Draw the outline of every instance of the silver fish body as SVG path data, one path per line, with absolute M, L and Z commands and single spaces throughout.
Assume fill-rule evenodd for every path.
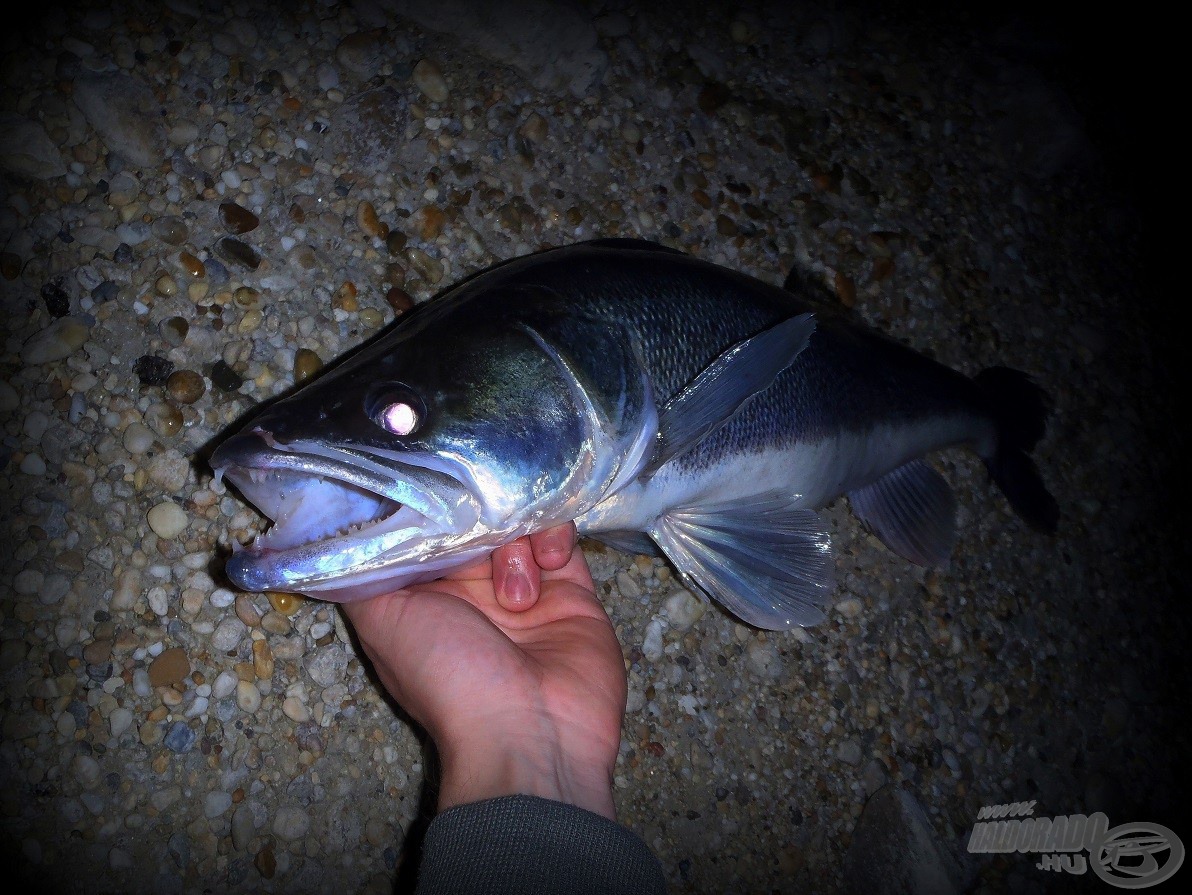
M 918 563 L 946 560 L 954 541 L 954 502 L 948 485 L 920 458 L 949 445 L 968 444 L 981 456 L 1017 511 L 1040 529 L 1054 528 L 1057 511 L 1026 454 L 1043 433 L 1043 395 L 1021 374 L 998 367 L 970 379 L 869 330 L 830 318 L 794 293 L 650 243 L 605 239 L 520 258 L 480 274 L 412 313 L 388 333 L 292 396 L 267 408 L 214 453 L 211 465 L 275 522 L 269 532 L 228 560 L 228 574 L 242 588 L 288 590 L 336 600 L 364 598 L 442 575 L 523 534 L 574 518 L 582 532 L 628 550 L 662 549 L 687 581 L 709 593 L 747 622 L 772 630 L 818 622 L 833 589 L 831 545 L 817 509 L 846 493 L 855 511 L 893 550 Z

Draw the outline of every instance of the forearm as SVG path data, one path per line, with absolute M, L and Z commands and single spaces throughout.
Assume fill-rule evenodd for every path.
M 570 758 L 554 743 L 525 736 L 512 743 L 496 737 L 469 744 L 448 745 L 441 748 L 442 775 L 438 808 L 440 812 L 456 806 L 509 795 L 528 795 L 572 805 L 613 820 L 615 815 L 609 770 L 601 766 L 578 764 Z

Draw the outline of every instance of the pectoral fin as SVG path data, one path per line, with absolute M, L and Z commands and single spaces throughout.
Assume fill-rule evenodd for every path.
M 940 565 L 949 558 L 955 543 L 955 499 L 947 482 L 922 459 L 916 459 L 894 470 L 866 487 L 848 493 L 852 510 L 892 550 L 910 561 L 923 566 Z
M 786 320 L 726 350 L 662 408 L 659 414 L 658 441 L 653 455 L 641 474 L 648 477 L 676 456 L 690 449 L 734 417 L 748 400 L 771 385 L 776 377 L 788 367 L 807 346 L 815 328 L 813 314 L 803 314 Z
M 771 631 L 820 623 L 833 590 L 834 568 L 829 536 L 815 510 L 793 508 L 790 496 L 777 494 L 759 499 L 667 512 L 648 531 L 682 575 L 748 623 Z

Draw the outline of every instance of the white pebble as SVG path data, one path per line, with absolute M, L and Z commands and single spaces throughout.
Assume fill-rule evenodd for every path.
M 19 467 L 21 472 L 28 475 L 37 477 L 44 476 L 47 469 L 45 461 L 37 454 L 31 453 L 25 455 L 21 462 Z
M 237 616 L 229 616 L 221 621 L 216 627 L 212 637 L 212 646 L 220 652 L 233 650 L 237 647 L 247 630 L 245 625 Z
M 658 661 L 663 656 L 663 623 L 658 619 L 654 617 L 647 626 L 646 633 L 642 646 L 643 657 L 652 662 Z
M 133 718 L 132 712 L 128 709 L 124 707 L 118 707 L 114 709 L 109 717 L 109 725 L 113 737 L 118 737 L 123 733 L 128 730 L 131 725 Z
M 139 455 L 150 449 L 154 441 L 154 433 L 146 426 L 140 423 L 132 423 L 126 428 L 123 438 L 123 445 L 130 454 Z
M 665 600 L 664 608 L 672 629 L 679 632 L 684 632 L 688 630 L 704 615 L 706 607 L 696 596 L 685 588 L 674 593 Z
M 261 704 L 261 694 L 258 688 L 253 683 L 244 681 L 237 681 L 236 692 L 237 703 L 241 710 L 247 713 L 252 714 L 258 710 Z
M 184 511 L 176 504 L 171 501 L 165 501 L 153 507 L 148 513 L 147 517 L 150 528 L 159 536 L 168 540 L 178 537 L 186 528 L 189 521 Z
M 238 677 L 233 673 L 225 670 L 218 675 L 212 686 L 211 696 L 218 700 L 226 697 L 236 690 Z
M 282 709 L 286 716 L 296 723 L 304 723 L 310 720 L 311 716 L 309 709 L 302 701 L 292 695 L 283 700 Z
M 216 791 L 207 794 L 204 800 L 204 814 L 208 819 L 220 816 L 230 808 L 232 804 L 232 796 L 228 792 Z
M 215 588 L 210 595 L 210 601 L 213 607 L 218 608 L 226 608 L 232 605 L 235 600 L 235 595 L 231 590 L 224 588 Z
M 167 615 L 169 610 L 169 603 L 167 591 L 162 586 L 157 586 L 150 589 L 148 596 L 148 601 L 150 609 L 159 617 L 163 617 Z
M 310 826 L 310 819 L 304 810 L 296 806 L 283 806 L 277 812 L 272 827 L 274 833 L 281 838 L 289 840 L 297 840 L 306 835 Z
M 746 663 L 750 670 L 760 677 L 768 679 L 776 679 L 782 674 L 782 663 L 776 645 L 769 639 L 763 642 L 759 639 L 753 639 L 745 649 Z
M 28 437 L 35 443 L 39 443 L 49 425 L 49 419 L 47 415 L 40 411 L 32 411 L 26 417 L 24 421 L 23 428 L 24 434 Z

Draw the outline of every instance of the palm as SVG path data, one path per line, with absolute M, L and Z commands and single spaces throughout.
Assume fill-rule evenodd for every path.
M 478 736 L 523 736 L 528 747 L 545 739 L 556 741 L 571 762 L 611 774 L 617 751 L 626 691 L 624 664 L 613 629 L 597 598 L 583 556 L 577 548 L 563 569 L 542 572 L 541 596 L 531 609 L 514 612 L 501 607 L 497 599 L 489 560 L 448 577 L 389 596 L 344 606 L 385 686 L 417 721 L 425 726 L 440 747 Z

